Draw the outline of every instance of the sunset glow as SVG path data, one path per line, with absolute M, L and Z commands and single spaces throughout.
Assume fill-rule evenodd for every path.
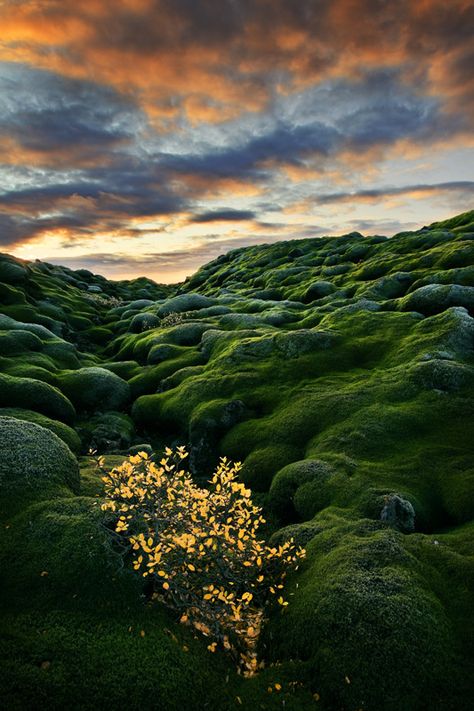
M 473 84 L 471 31 L 474 21 L 474 4 L 465 0 L 425 0 L 417 2 L 371 0 L 141 0 L 8 0 L 0 3 L 0 250 L 23 258 L 50 261 L 75 268 L 84 267 L 115 279 L 144 275 L 166 283 L 182 280 L 205 262 L 234 247 L 272 241 L 359 231 L 365 234 L 389 234 L 418 227 L 468 209 L 474 193 Z

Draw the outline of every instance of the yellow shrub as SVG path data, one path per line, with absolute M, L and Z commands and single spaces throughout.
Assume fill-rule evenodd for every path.
M 238 656 L 240 665 L 249 673 L 257 667 L 255 647 L 263 615 L 263 605 L 273 596 L 281 606 L 288 605 L 281 592 L 287 568 L 294 567 L 305 554 L 304 550 L 295 546 L 292 539 L 277 547 L 270 547 L 257 537 L 258 527 L 264 522 L 260 508 L 252 503 L 250 492 L 237 478 L 241 463 L 232 464 L 222 457 L 208 489 L 198 487 L 181 466 L 188 453 L 183 447 L 173 451 L 169 449 L 158 465 L 143 452 L 132 457 L 103 477 L 106 499 L 101 509 L 112 514 L 114 531 L 126 551 L 131 550 L 134 569 L 153 582 L 154 596 L 179 613 L 181 622 L 191 625 L 210 638 L 209 650 L 214 651 L 220 645 Z

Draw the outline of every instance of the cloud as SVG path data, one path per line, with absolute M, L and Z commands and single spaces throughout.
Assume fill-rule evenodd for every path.
M 471 196 L 470 172 L 450 173 L 451 183 L 420 168 L 412 171 L 414 149 L 429 157 L 439 147 L 467 145 L 474 108 L 472 32 L 474 5 L 464 0 L 425 0 L 421 2 L 374 0 L 222 0 L 217 11 L 215 0 L 25 0 L 0 3 L 0 181 L 1 239 L 4 245 L 20 245 L 28 240 L 40 245 L 44 235 L 60 231 L 66 243 L 77 243 L 94 234 L 119 234 L 133 241 L 134 252 L 140 239 L 160 231 L 135 228 L 138 220 L 166 215 L 178 230 L 220 222 L 237 223 L 236 231 L 247 231 L 250 240 L 263 230 L 291 233 L 291 217 L 283 224 L 272 222 L 271 212 L 286 216 L 285 207 L 312 194 L 326 225 L 338 204 L 370 206 L 401 198 L 420 204 L 419 197 Z M 377 183 L 377 169 L 385 164 L 384 183 L 394 165 L 394 188 Z
M 0 107 L 0 135 L 11 137 L 23 148 L 45 152 L 79 146 L 85 151 L 103 151 L 125 141 L 129 141 L 144 122 L 137 107 L 109 87 L 102 86 L 88 81 L 66 78 L 49 71 L 39 70 L 20 63 L 0 62 L 0 93 L 2 100 Z
M 341 202 L 374 202 L 381 201 L 388 197 L 405 196 L 418 198 L 431 196 L 446 192 L 460 192 L 467 195 L 474 194 L 474 181 L 452 181 L 452 182 L 432 184 L 421 184 L 407 185 L 400 187 L 394 187 L 376 188 L 351 192 L 343 192 L 331 193 L 314 197 L 314 202 L 321 205 L 325 204 Z
M 253 219 L 256 215 L 256 213 L 250 210 L 245 210 L 225 209 L 214 210 L 195 215 L 189 221 L 193 223 L 203 223 L 225 221 L 244 221 Z

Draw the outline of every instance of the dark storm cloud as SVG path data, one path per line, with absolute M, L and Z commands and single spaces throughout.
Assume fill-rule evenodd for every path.
M 325 204 L 341 202 L 355 202 L 369 200 L 382 200 L 385 198 L 415 194 L 421 196 L 429 196 L 435 194 L 446 192 L 460 192 L 468 194 L 474 194 L 474 181 L 454 181 L 450 182 L 433 184 L 420 184 L 408 185 L 401 187 L 390 188 L 370 189 L 351 192 L 340 192 L 317 196 L 313 198 L 314 202 L 318 204 Z
M 346 81 L 333 82 L 295 97 L 279 99 L 267 117 L 263 127 L 250 124 L 244 139 L 239 129 L 232 135 L 232 124 L 228 129 L 228 146 L 216 149 L 210 148 L 197 154 L 189 153 L 157 156 L 162 166 L 171 171 L 210 176 L 268 179 L 278 165 L 299 165 L 306 156 L 319 156 L 322 160 L 343 150 L 362 151 L 378 146 L 388 146 L 402 139 L 416 139 L 426 141 L 444 135 L 449 129 L 449 120 L 440 114 L 438 103 L 434 99 L 418 96 L 402 84 L 398 72 L 392 70 L 367 73 L 355 86 Z M 300 105 L 301 115 L 290 114 L 287 105 Z M 327 110 L 322 102 L 330 102 L 331 111 Z
M 54 218 L 37 218 L 26 215 L 18 214 L 10 214 L 0 213 L 0 245 L 7 247 L 12 247 L 17 244 L 32 239 L 48 230 L 63 228 L 77 228 L 85 226 L 81 222 L 80 217 L 75 217 L 64 215 L 58 216 Z
M 189 222 L 196 223 L 206 223 L 218 221 L 240 221 L 253 219 L 256 215 L 255 211 L 246 210 L 224 209 L 219 210 L 214 210 L 198 214 L 191 218 Z
M 82 147 L 89 152 L 91 148 L 104 150 L 112 144 L 126 140 L 130 140 L 142 118 L 138 109 L 109 87 L 101 86 L 88 81 L 69 79 L 49 71 L 39 70 L 22 64 L 0 62 L 0 135 L 11 137 L 22 147 L 44 152 L 71 147 Z
M 250 134 L 242 144 L 199 154 L 177 155 L 163 155 L 161 161 L 167 170 L 213 176 L 228 177 L 260 175 L 264 177 L 268 170 L 262 164 L 266 161 L 275 161 L 284 163 L 297 164 L 300 158 L 308 152 L 314 152 L 326 155 L 337 140 L 338 131 L 317 121 L 309 125 L 297 126 L 277 121 L 275 125 L 270 124 L 267 132 L 262 135 L 255 137 Z

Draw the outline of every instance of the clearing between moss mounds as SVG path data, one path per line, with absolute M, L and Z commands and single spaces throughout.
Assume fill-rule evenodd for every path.
M 0 463 L 1 567 L 5 579 L 1 589 L 0 691 L 7 709 L 118 708 L 189 709 L 282 708 L 299 710 L 308 708 L 412 711 L 471 708 L 474 672 L 474 415 L 474 211 L 415 231 L 387 237 L 344 236 L 291 241 L 234 250 L 209 263 L 182 284 L 165 287 L 145 278 L 116 283 L 88 272 L 0 255 Z M 284 589 L 289 606 L 271 613 L 261 633 L 259 652 L 266 668 L 250 679 L 243 679 L 223 652 L 209 656 L 205 639 L 197 638 L 165 609 L 143 605 L 143 582 L 111 546 L 100 516 L 102 483 L 87 451 L 96 449 L 110 468 L 138 451 L 162 453 L 164 446 L 188 446 L 190 470 L 198 486 L 206 483 L 221 456 L 243 461 L 241 477 L 267 518 L 265 537 L 276 544 L 293 537 L 308 553 Z

